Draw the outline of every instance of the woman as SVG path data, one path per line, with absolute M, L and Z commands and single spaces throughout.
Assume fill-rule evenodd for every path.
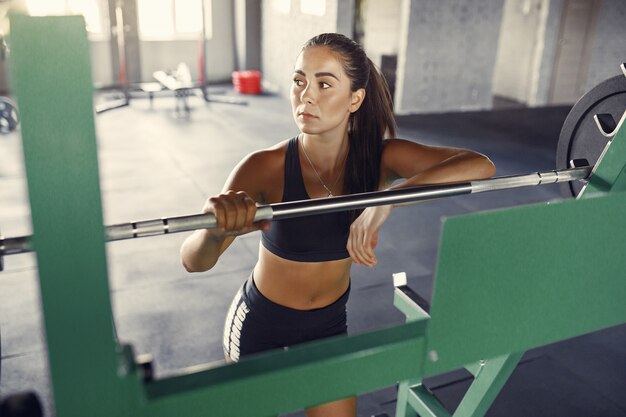
M 228 178 L 221 194 L 207 199 L 202 211 L 216 215 L 218 228 L 195 231 L 181 246 L 182 265 L 191 272 L 211 269 L 236 236 L 260 229 L 262 234 L 258 261 L 251 275 L 235 297 L 226 321 L 224 348 L 228 360 L 237 361 L 240 356 L 346 333 L 346 306 L 350 285 L 350 268 L 353 263 L 370 267 L 378 263 L 374 251 L 379 230 L 394 208 L 390 205 L 367 208 L 361 211 L 325 214 L 271 222 L 253 223 L 257 205 L 428 184 L 464 181 L 492 176 L 495 172 L 494 166 L 486 156 L 463 149 L 426 146 L 395 138 L 395 123 L 387 83 L 358 44 L 342 35 L 330 33 L 316 36 L 306 43 L 296 60 L 290 97 L 294 119 L 301 133 L 272 147 L 253 153 L 240 162 Z M 307 416 L 355 416 L 357 400 L 350 398 L 308 409 Z M 392 186 L 394 180 L 405 179 Z

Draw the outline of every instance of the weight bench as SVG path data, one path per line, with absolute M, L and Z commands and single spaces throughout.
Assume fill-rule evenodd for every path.
M 448 218 L 442 224 L 441 240 L 433 299 L 431 308 L 406 286 L 406 277 L 400 274 L 394 276 L 394 305 L 407 316 L 407 321 L 427 321 L 425 351 L 423 357 L 416 355 L 416 361 L 423 362 L 423 373 L 414 379 L 402 381 L 399 386 L 396 417 L 421 416 L 484 416 L 524 353 L 530 349 L 624 323 L 626 318 L 626 260 L 624 256 L 626 221 L 623 211 L 626 206 L 626 174 L 624 167 L 626 152 L 626 129 L 621 129 L 604 153 L 589 182 L 577 199 L 525 206 Z M 463 367 L 474 375 L 474 380 L 454 413 L 449 413 L 421 383 L 422 378 L 455 370 Z
M 174 92 L 176 100 L 175 110 L 175 114 L 180 117 L 188 117 L 190 113 L 190 109 L 187 97 L 194 95 L 193 91 L 196 87 L 192 81 L 191 78 L 188 67 L 183 63 L 181 63 L 175 72 L 171 74 L 166 73 L 165 71 L 155 71 L 152 76 L 165 88 Z
M 147 93 L 149 100 L 150 108 L 153 109 L 153 102 L 155 94 L 163 90 L 163 84 L 159 82 L 148 82 L 146 83 L 141 83 L 137 86 L 142 92 Z

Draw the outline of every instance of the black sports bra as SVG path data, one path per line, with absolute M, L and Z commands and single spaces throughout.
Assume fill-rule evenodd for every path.
M 342 259 L 350 257 L 346 248 L 350 225 L 347 211 L 272 221 L 269 231 L 262 232 L 262 244 L 271 252 L 283 258 L 295 261 L 306 262 L 318 262 Z M 299 157 L 297 136 L 289 141 L 286 152 L 285 158 L 283 202 L 310 199 L 304 184 Z

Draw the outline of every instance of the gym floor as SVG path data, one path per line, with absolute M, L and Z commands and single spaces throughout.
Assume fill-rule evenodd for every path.
M 190 97 L 190 117 L 176 117 L 174 97 L 157 97 L 151 105 L 147 99 L 132 100 L 130 106 L 103 113 L 96 118 L 101 184 L 105 224 L 198 213 L 206 197 L 219 192 L 232 167 L 247 154 L 297 134 L 288 100 L 272 95 L 242 96 L 248 105 L 206 103 L 199 97 Z M 212 271 L 189 275 L 180 264 L 178 250 L 187 233 L 107 244 L 111 298 L 119 340 L 133 344 L 136 352 L 152 354 L 157 378 L 193 365 L 222 361 L 221 330 L 230 301 L 255 264 L 259 234 L 255 233 L 238 238 Z M 489 411 L 487 416 L 567 416 L 626 417 L 626 326 L 623 325 L 527 352 Z M 403 323 L 405 317 L 393 307 L 392 273 L 406 271 L 410 286 L 427 299 L 431 298 L 441 218 L 472 212 L 561 199 L 563 195 L 558 184 L 451 198 L 396 209 L 382 230 L 377 252 L 379 263 L 375 268 L 353 267 L 351 299 L 348 304 L 349 328 L 353 334 Z M 398 117 L 399 136 L 429 144 L 467 147 L 487 154 L 497 165 L 499 176 L 555 169 L 554 157 L 559 133 L 569 107 L 527 109 L 504 105 L 497 111 Z M 5 270 L 0 273 L 0 329 L 2 337 L 2 363 L 0 397 L 26 390 L 37 391 L 50 417 L 52 406 L 35 255 L 23 254 L 4 258 Z M 29 205 L 19 132 L 0 136 L 0 231 L 7 238 L 31 233 Z M 470 381 L 469 373 L 458 371 L 425 381 L 449 410 L 454 410 Z M 359 396 L 358 416 L 395 414 L 395 386 Z M 227 87 L 209 93 L 235 94 Z M 601 308 L 581 300 L 580 308 Z M 288 416 L 303 416 L 302 411 Z

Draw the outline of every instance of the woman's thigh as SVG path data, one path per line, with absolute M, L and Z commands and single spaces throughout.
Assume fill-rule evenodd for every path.
M 349 398 L 343 399 L 324 404 L 314 407 L 306 409 L 306 413 L 307 417 L 356 417 L 356 397 L 351 397 Z

